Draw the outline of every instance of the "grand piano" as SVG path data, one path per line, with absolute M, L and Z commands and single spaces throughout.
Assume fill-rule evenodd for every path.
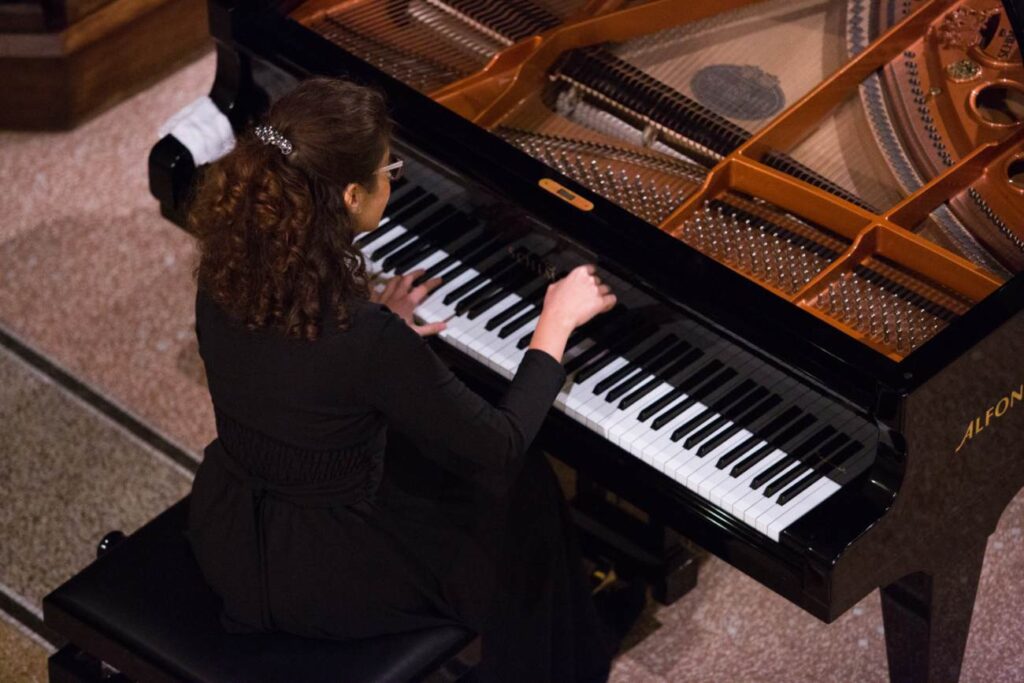
M 575 333 L 565 360 L 569 379 L 540 437 L 547 450 L 573 467 L 582 479 L 634 506 L 645 519 L 673 529 L 827 623 L 880 588 L 892 681 L 957 681 L 987 540 L 1024 480 L 1024 85 L 1020 4 L 995 0 L 718 0 L 323 0 L 263 2 L 211 1 L 210 24 L 217 48 L 217 76 L 210 95 L 172 120 L 150 156 L 150 184 L 165 216 L 181 224 L 196 177 L 280 95 L 310 73 L 344 76 L 386 91 L 407 171 L 378 230 L 358 239 L 372 273 L 386 276 L 422 268 L 446 281 L 416 312 L 425 320 L 450 319 L 435 344 L 455 368 L 483 391 L 500 391 L 524 352 L 547 282 L 579 263 L 595 262 L 621 298 L 618 308 Z

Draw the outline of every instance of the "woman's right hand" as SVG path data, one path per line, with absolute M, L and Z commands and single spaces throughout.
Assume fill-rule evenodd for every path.
M 565 277 L 548 286 L 541 314 L 531 339 L 530 348 L 544 351 L 560 362 L 569 336 L 574 329 L 584 324 L 597 315 L 611 310 L 617 301 L 609 286 L 600 281 L 592 264 L 576 267 Z
M 563 326 L 567 326 L 570 331 L 586 323 L 598 314 L 611 310 L 617 302 L 616 297 L 608 285 L 603 283 L 596 274 L 595 265 L 587 264 L 575 268 L 563 278 L 548 286 L 543 306 L 542 315 Z

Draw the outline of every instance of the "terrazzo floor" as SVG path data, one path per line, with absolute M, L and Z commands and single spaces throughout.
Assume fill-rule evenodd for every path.
M 161 218 L 147 188 L 146 158 L 160 124 L 181 107 L 209 90 L 215 62 L 211 54 L 68 134 L 0 134 L 0 327 L 197 458 L 213 432 L 212 414 L 192 333 L 192 247 L 186 234 Z M 38 613 L 40 597 L 91 559 L 97 539 L 109 528 L 133 529 L 188 490 L 188 469 L 168 460 L 7 352 L 0 354 L 0 587 Z M 638 642 L 616 660 L 613 682 L 733 683 L 749 681 L 799 683 L 880 682 L 888 680 L 878 593 L 873 593 L 832 625 L 826 626 L 714 557 L 703 565 L 698 587 L 670 608 L 649 608 L 633 637 Z M 1017 496 L 991 538 L 961 680 L 970 683 L 1014 682 L 1024 679 L 1024 533 L 1024 497 Z M 0 681 L 42 680 L 47 648 L 5 619 L 0 621 Z

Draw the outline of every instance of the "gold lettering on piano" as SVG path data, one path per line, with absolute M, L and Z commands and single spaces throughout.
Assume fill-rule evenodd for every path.
M 971 440 L 984 430 L 989 427 L 993 420 L 1003 417 L 1009 410 L 1024 400 L 1024 383 L 1019 388 L 1012 390 L 1006 395 L 1002 397 L 993 405 L 987 408 L 984 414 L 974 418 L 968 425 L 961 441 L 955 452 L 959 452 L 967 442 Z
M 575 207 L 583 211 L 589 211 L 593 209 L 593 203 L 580 195 L 572 191 L 550 178 L 543 178 L 538 181 L 539 186 Z

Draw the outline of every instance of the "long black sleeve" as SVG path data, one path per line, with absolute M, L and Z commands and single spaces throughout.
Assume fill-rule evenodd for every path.
M 385 415 L 390 426 L 417 440 L 434 442 L 464 460 L 470 461 L 485 469 L 505 470 L 521 457 L 534 439 L 552 403 L 565 381 L 565 370 L 550 354 L 537 350 L 527 350 L 508 389 L 497 406 L 493 406 L 471 390 L 447 368 L 425 342 L 398 317 L 392 314 L 382 327 L 367 379 L 371 404 Z

